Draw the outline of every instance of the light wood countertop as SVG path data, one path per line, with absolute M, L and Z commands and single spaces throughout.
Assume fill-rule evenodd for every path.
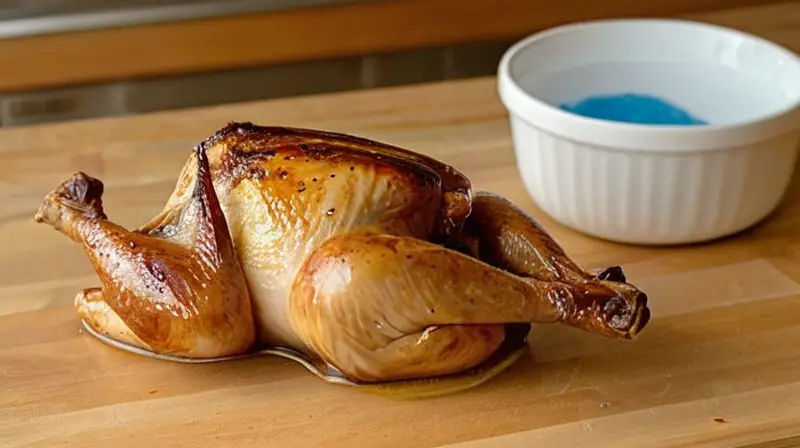
M 800 432 L 800 176 L 794 181 L 780 209 L 761 225 L 734 237 L 704 245 L 661 249 L 620 245 L 589 238 L 554 223 L 531 203 L 517 176 L 505 112 L 497 99 L 494 78 L 440 84 L 271 101 L 135 117 L 6 129 L 0 133 L 0 446 L 51 446 L 68 442 L 72 446 L 444 446 L 669 446 L 733 447 L 768 441 L 783 443 Z M 181 365 L 128 355 L 82 334 L 71 302 L 78 289 L 98 284 L 81 250 L 48 227 L 34 224 L 30 218 L 43 195 L 78 169 L 100 178 L 106 183 L 105 207 L 110 217 L 124 226 L 139 225 L 161 209 L 192 146 L 230 120 L 322 128 L 367 136 L 430 154 L 465 171 L 477 188 L 501 193 L 538 217 L 569 253 L 588 268 L 621 263 L 630 279 L 650 295 L 654 319 L 638 340 L 618 343 L 561 326 L 539 327 L 532 334 L 530 353 L 505 373 L 475 390 L 425 401 L 394 401 L 321 382 L 295 363 L 269 358 L 199 366 Z

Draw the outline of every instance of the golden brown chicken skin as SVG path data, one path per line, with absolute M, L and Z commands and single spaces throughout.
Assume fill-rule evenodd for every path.
M 201 359 L 243 354 L 262 345 L 292 348 L 331 366 L 354 382 L 375 382 L 430 377 L 466 371 L 490 357 L 504 341 L 512 324 L 563 323 L 609 338 L 632 339 L 645 327 L 650 317 L 646 295 L 628 282 L 618 266 L 594 273 L 582 270 L 532 218 L 503 198 L 489 193 L 473 193 L 468 179 L 448 165 L 413 152 L 361 138 L 329 132 L 231 123 L 197 146 L 179 176 L 175 190 L 159 215 L 138 229 L 127 230 L 109 221 L 102 208 L 103 183 L 83 173 L 77 173 L 45 197 L 34 219 L 49 224 L 82 245 L 103 286 L 84 290 L 75 299 L 81 319 L 102 335 L 154 353 Z

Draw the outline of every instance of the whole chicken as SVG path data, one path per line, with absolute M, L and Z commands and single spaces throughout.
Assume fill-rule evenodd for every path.
M 524 346 L 531 324 L 562 323 L 610 338 L 633 339 L 646 325 L 650 317 L 646 294 L 627 282 L 619 266 L 591 272 L 579 268 L 533 219 L 505 199 L 491 193 L 472 192 L 469 180 L 454 168 L 415 152 L 354 136 L 314 130 L 230 123 L 197 146 L 180 173 L 175 189 L 161 213 L 138 229 L 128 230 L 110 221 L 102 208 L 103 183 L 79 171 L 44 198 L 34 220 L 47 223 L 83 247 L 103 286 L 82 290 L 75 299 L 76 310 L 91 333 L 127 350 L 175 360 L 214 361 L 270 350 L 300 361 L 321 376 L 359 385 L 463 375 L 489 364 L 502 365 Z

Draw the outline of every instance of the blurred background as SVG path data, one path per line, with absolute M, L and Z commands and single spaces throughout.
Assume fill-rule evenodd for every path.
M 122 115 L 297 95 L 381 87 L 492 75 L 503 52 L 514 41 L 535 31 L 568 22 L 611 17 L 662 16 L 686 16 L 720 9 L 719 23 L 725 24 L 725 8 L 771 3 L 767 0 L 672 0 L 654 3 L 635 0 L 149 0 L 0 0 L 0 126 L 6 127 L 83 118 Z

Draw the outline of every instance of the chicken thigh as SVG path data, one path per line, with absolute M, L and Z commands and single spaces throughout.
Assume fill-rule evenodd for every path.
M 505 344 L 521 344 L 531 324 L 562 323 L 609 338 L 632 339 L 647 325 L 650 315 L 645 294 L 627 281 L 618 266 L 591 273 L 580 268 L 532 218 L 499 195 L 472 191 L 469 180 L 453 168 L 421 154 L 353 136 L 321 131 L 231 123 L 197 146 L 179 176 L 175 189 L 161 213 L 138 229 L 128 230 L 110 221 L 102 208 L 103 182 L 78 172 L 45 197 L 34 219 L 49 224 L 83 247 L 102 284 L 79 293 L 74 301 L 80 317 L 93 332 L 131 349 L 177 359 L 213 360 L 234 357 L 268 347 L 281 348 L 324 366 L 351 382 L 359 384 L 437 377 L 465 372 L 487 362 Z

